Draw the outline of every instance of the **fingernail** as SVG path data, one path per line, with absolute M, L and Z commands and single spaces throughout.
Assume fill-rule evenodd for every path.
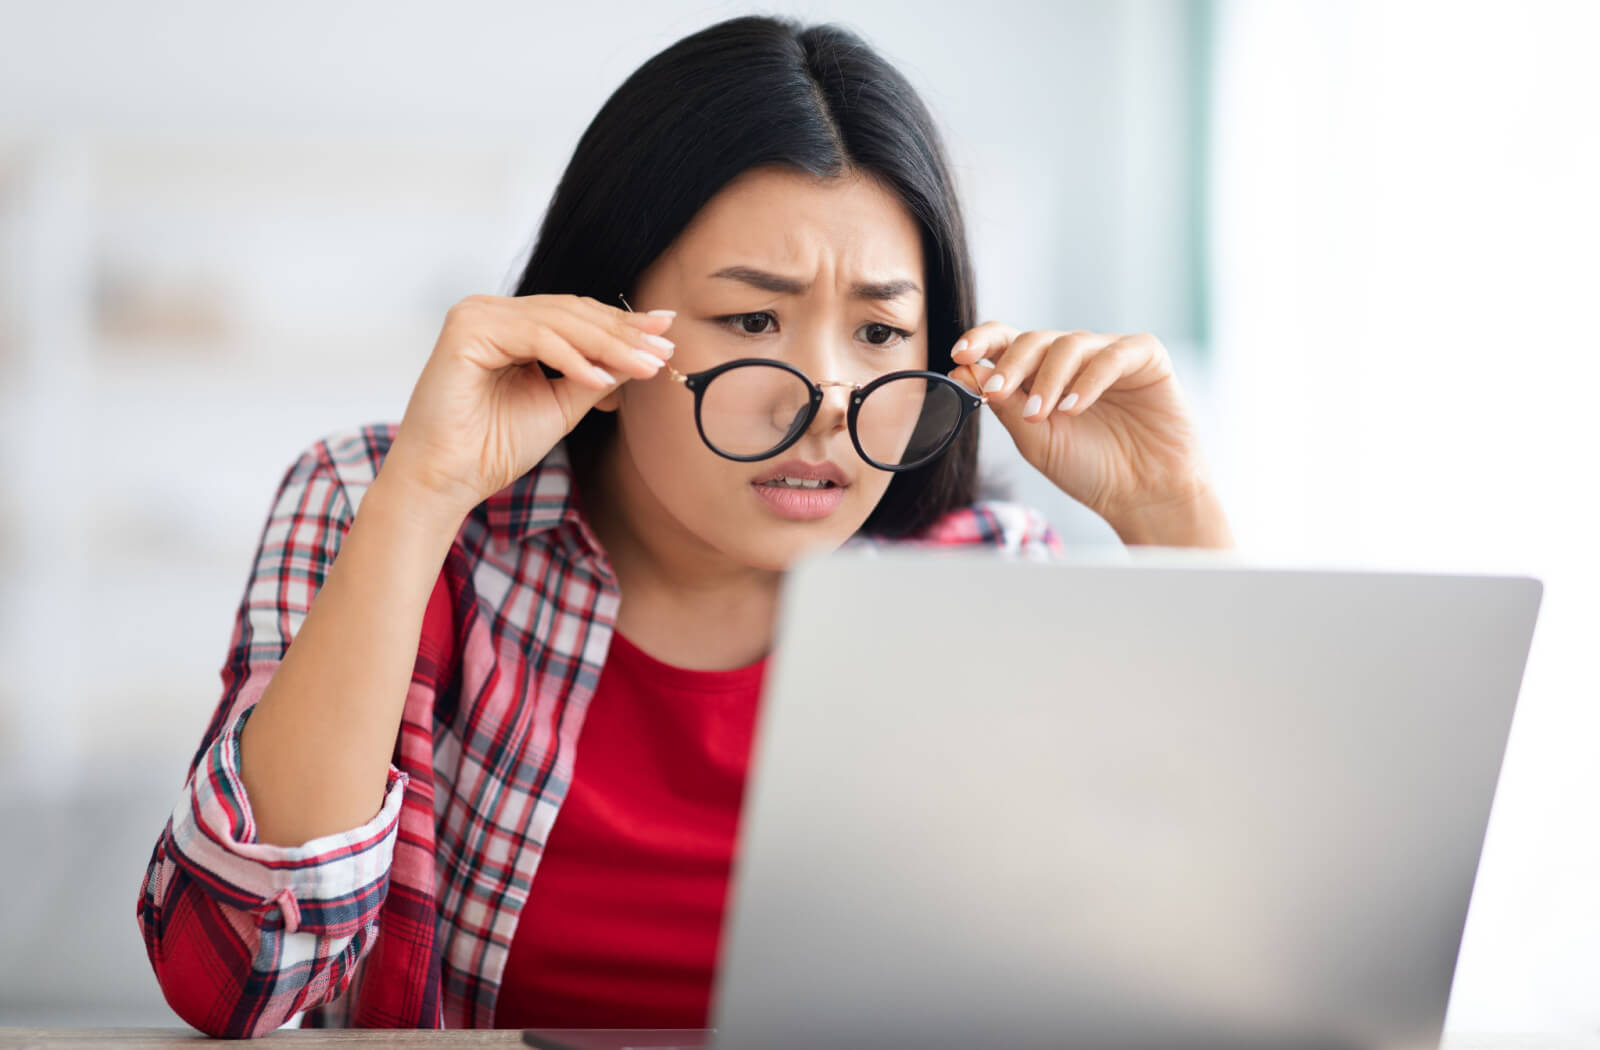
M 1079 394 L 1075 392 L 1064 398 L 1058 407 L 1058 411 L 1066 411 L 1072 408 L 1079 400 Z
M 663 364 L 662 359 L 647 351 L 635 348 L 633 352 L 640 360 L 650 366 L 655 370 L 659 370 Z
M 1037 394 L 1030 396 L 1025 405 L 1023 412 L 1024 416 L 1032 416 L 1036 414 L 1042 405 L 1042 397 Z
M 670 357 L 674 349 L 674 344 L 670 341 L 661 336 L 647 333 L 641 333 L 644 341 L 650 345 L 657 347 L 662 353 L 659 355 L 663 358 Z
M 996 374 L 987 381 L 982 388 L 985 393 L 993 393 L 1002 389 L 1006 385 L 1006 380 L 1003 374 Z
M 992 369 L 996 367 L 993 361 L 986 358 L 982 358 L 973 363 L 973 368 Z
M 963 338 L 952 348 L 952 356 L 958 354 L 967 348 L 969 344 L 968 340 Z
M 601 382 L 608 385 L 613 385 L 617 384 L 617 380 L 609 373 L 597 367 L 591 367 L 591 372 L 593 376 Z
M 647 315 L 654 316 L 660 316 L 675 317 L 677 311 L 669 309 L 653 309 L 647 312 Z

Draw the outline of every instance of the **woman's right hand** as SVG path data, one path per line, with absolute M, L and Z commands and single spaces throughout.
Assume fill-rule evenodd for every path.
M 468 296 L 449 310 L 436 344 L 413 391 L 385 464 L 460 516 L 531 469 L 602 399 L 630 378 L 652 378 L 672 352 L 672 344 L 660 336 L 673 320 L 672 311 L 637 313 L 608 306 L 592 298 L 566 294 L 538 294 L 520 297 Z M 563 374 L 554 380 L 542 373 L 541 362 Z

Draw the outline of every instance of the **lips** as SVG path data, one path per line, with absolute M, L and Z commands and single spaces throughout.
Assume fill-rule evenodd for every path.
M 830 462 L 811 463 L 801 460 L 788 460 L 766 471 L 751 483 L 752 490 L 769 511 L 782 518 L 794 521 L 812 521 L 828 517 L 840 504 L 850 483 L 843 470 Z

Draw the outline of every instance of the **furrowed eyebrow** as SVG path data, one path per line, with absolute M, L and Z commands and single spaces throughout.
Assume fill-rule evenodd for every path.
M 882 282 L 859 282 L 851 286 L 852 297 L 874 300 L 893 300 L 903 298 L 909 293 L 921 294 L 921 290 L 915 281 L 908 279 L 898 279 Z
M 732 266 L 712 273 L 710 277 L 736 280 L 773 293 L 791 295 L 801 295 L 810 290 L 810 284 L 796 279 L 745 266 Z M 850 294 L 856 298 L 875 300 L 892 300 L 901 298 L 910 293 L 920 294 L 922 290 L 915 281 L 908 279 L 896 279 L 882 282 L 858 282 L 851 287 Z

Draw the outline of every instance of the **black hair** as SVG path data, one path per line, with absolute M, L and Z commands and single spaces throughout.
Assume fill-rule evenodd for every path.
M 612 94 L 585 130 L 556 189 L 514 294 L 576 293 L 619 307 L 619 293 L 631 296 L 636 280 L 719 190 L 748 169 L 774 164 L 821 177 L 872 175 L 897 194 L 921 229 L 930 370 L 951 370 L 950 348 L 961 333 L 975 325 L 975 286 L 962 217 L 942 140 L 926 108 L 906 78 L 851 30 L 832 24 L 807 26 L 782 16 L 741 16 L 695 32 L 648 59 Z M 948 511 L 970 504 L 976 496 L 979 426 L 974 417 L 945 454 L 924 467 L 897 473 L 861 531 L 889 538 L 915 534 Z M 614 413 L 590 412 L 565 439 L 578 483 L 588 480 L 616 429 Z

